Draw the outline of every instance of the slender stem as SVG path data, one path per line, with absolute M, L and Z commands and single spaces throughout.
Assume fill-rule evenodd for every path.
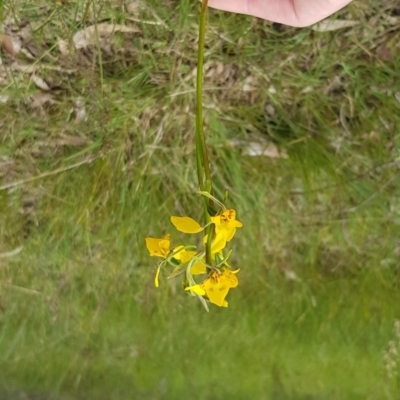
M 203 0 L 201 8 L 200 25 L 199 31 L 198 52 L 197 74 L 196 95 L 196 146 L 199 183 L 201 190 L 206 190 L 206 181 L 211 181 L 211 176 L 204 132 L 203 127 L 203 104 L 202 100 L 203 80 L 204 53 L 205 33 L 208 0 Z M 199 163 L 201 159 L 201 167 L 202 175 L 200 178 L 199 169 Z
M 204 172 L 202 163 L 203 161 L 202 160 L 201 143 L 199 135 L 196 132 L 196 154 L 197 174 L 199 186 L 202 191 L 206 191 L 204 180 Z M 197 116 L 196 119 L 197 121 Z
M 208 0 L 202 0 L 199 29 L 198 50 L 197 76 L 196 89 L 196 151 L 197 171 L 200 189 L 206 191 L 210 191 L 211 187 L 211 177 L 207 150 L 203 126 L 203 106 L 202 93 L 203 87 L 204 55 L 205 34 Z M 211 256 L 211 241 L 212 229 L 209 227 L 205 230 L 208 235 L 208 239 L 206 246 L 206 263 L 210 266 L 212 261 Z M 207 207 L 209 202 L 206 198 L 205 201 L 204 208 L 206 224 L 210 221 L 210 218 Z
M 196 151 L 197 171 L 200 189 L 208 192 L 212 195 L 212 185 L 210 169 L 205 137 L 203 127 L 203 104 L 202 99 L 203 81 L 204 59 L 205 27 L 206 29 L 207 8 L 208 0 L 202 0 L 199 32 L 198 51 L 197 76 L 196 91 Z M 206 261 L 207 265 L 212 265 L 211 248 L 213 229 L 211 224 L 206 230 L 208 237 L 206 245 Z M 205 199 L 205 207 L 204 205 L 206 223 L 210 223 L 210 216 L 207 207 L 208 205 L 212 206 L 213 202 L 209 199 Z

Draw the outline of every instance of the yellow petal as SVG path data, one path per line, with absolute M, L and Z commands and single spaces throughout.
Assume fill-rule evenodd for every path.
M 218 234 L 212 243 L 211 248 L 211 253 L 213 254 L 218 253 L 223 249 L 225 248 L 227 240 L 226 242 L 226 240 L 223 236 L 219 235 Z
M 233 288 L 237 286 L 238 284 L 238 279 L 235 274 L 236 273 L 239 271 L 235 271 L 235 273 L 229 270 L 225 269 L 221 275 L 220 278 L 221 285 L 225 285 L 230 288 Z
M 229 291 L 229 287 L 225 286 L 216 285 L 213 287 L 209 287 L 205 290 L 208 297 L 210 301 L 211 302 L 221 307 L 223 306 L 226 297 Z
M 214 240 L 211 245 L 211 251 L 212 255 L 216 253 L 222 252 L 220 251 L 225 248 L 227 240 L 221 235 L 219 235 L 217 234 Z M 203 243 L 205 244 L 207 243 L 208 235 L 205 235 L 203 239 Z M 214 259 L 214 255 L 212 258 Z
M 182 264 L 184 264 L 192 260 L 193 258 L 197 253 L 196 251 L 182 251 L 180 254 L 180 260 Z
M 236 220 L 232 221 L 231 221 L 227 223 L 230 228 L 235 227 L 242 227 L 243 225 L 240 221 Z
M 225 221 L 232 221 L 236 219 L 236 211 L 233 209 L 228 209 L 221 214 L 221 219 Z
M 172 252 L 173 254 L 173 258 L 178 259 L 176 260 L 181 260 L 181 256 L 184 251 L 184 247 L 183 245 L 179 245 L 174 248 Z
M 187 291 L 192 291 L 194 293 L 202 296 L 206 294 L 205 290 L 199 285 L 192 285 L 194 286 L 190 286 L 184 289 Z
M 226 241 L 230 241 L 234 236 L 236 232 L 236 228 L 232 228 L 232 229 L 227 230 L 226 235 Z
M 156 273 L 154 282 L 156 287 L 159 287 L 159 276 L 161 268 L 161 265 L 159 265 L 159 266 Z
M 217 226 L 219 226 L 221 223 L 221 217 L 220 215 L 216 215 L 218 216 L 210 217 L 211 222 L 215 224 Z
M 172 224 L 176 227 L 177 230 L 184 233 L 188 233 L 192 234 L 201 232 L 203 229 L 198 222 L 197 222 L 193 219 L 189 217 L 180 217 L 172 216 L 171 219 Z
M 146 243 L 146 246 L 151 256 L 161 257 L 165 258 L 169 252 L 170 248 L 170 235 L 166 235 L 165 237 L 160 239 L 156 238 L 147 238 L 145 239 Z
M 192 275 L 198 275 L 203 274 L 207 272 L 207 269 L 205 265 L 199 262 L 199 263 L 194 264 L 191 268 L 191 271 L 190 271 Z
M 159 246 L 163 254 L 167 255 L 169 253 L 170 249 L 170 239 L 168 238 L 169 239 L 164 239 L 159 242 Z
M 226 297 L 230 289 L 228 285 L 221 279 L 222 275 L 217 272 L 213 272 L 206 281 L 201 284 L 202 288 L 204 289 L 209 300 L 213 303 L 221 307 L 224 303 Z

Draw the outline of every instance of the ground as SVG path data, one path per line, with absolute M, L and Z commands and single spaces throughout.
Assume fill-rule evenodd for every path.
M 238 287 L 229 294 L 229 308 L 204 310 L 199 302 L 182 291 L 180 281 L 161 276 L 159 289 L 152 285 L 158 261 L 147 254 L 144 238 L 172 234 L 173 241 L 180 238 L 169 221 L 170 215 L 200 216 L 202 211 L 197 188 L 194 151 L 195 73 L 197 53 L 198 7 L 195 1 L 33 1 L 5 1 L 1 12 L 0 121 L 0 399 L 239 399 L 326 400 L 399 398 L 399 368 L 400 334 L 394 327 L 400 316 L 399 300 L 400 210 L 399 158 L 400 132 L 400 6 L 398 1 L 356 1 L 332 18 L 333 24 L 296 29 L 247 17 L 210 10 L 206 37 L 205 124 L 216 193 L 221 198 L 229 191 L 228 205 L 236 209 L 243 226 L 235 237 L 232 264 L 240 269 Z

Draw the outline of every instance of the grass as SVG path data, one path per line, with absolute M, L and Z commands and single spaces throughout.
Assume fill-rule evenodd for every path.
M 148 2 L 132 12 L 115 2 L 41 2 L 5 2 L 3 17 L 17 17 L 20 32 L 24 20 L 32 21 L 31 46 L 39 49 L 33 60 L 18 54 L 17 61 L 38 65 L 36 75 L 48 81 L 50 100 L 32 83 L 31 75 L 13 70 L 11 58 L 3 51 L 4 74 L 0 95 L 7 99 L 0 108 L 0 398 L 77 399 L 201 399 L 242 398 L 296 400 L 395 399 L 399 397 L 399 381 L 386 375 L 383 354 L 393 336 L 393 324 L 399 317 L 399 212 L 400 187 L 398 183 L 400 110 L 398 13 L 394 0 L 378 6 L 372 2 L 356 2 L 335 17 L 361 21 L 350 29 L 328 32 L 289 28 L 242 16 L 211 11 L 206 41 L 205 119 L 217 194 L 222 197 L 226 189 L 244 227 L 236 235 L 233 264 L 241 268 L 239 287 L 229 294 L 229 309 L 212 308 L 208 315 L 197 301 L 184 295 L 178 282 L 163 281 L 159 289 L 152 287 L 157 263 L 146 254 L 144 236 L 160 237 L 169 231 L 177 242 L 169 221 L 169 215 L 201 216 L 201 202 L 196 194 L 194 143 L 194 69 L 196 65 L 197 11 L 192 2 Z M 138 26 L 140 33 L 115 34 L 110 41 L 98 39 L 84 50 L 75 50 L 71 41 L 76 31 L 101 22 Z M 248 156 L 248 143 L 272 143 L 289 157 Z M 63 55 L 57 43 L 61 38 L 71 45 Z M 21 246 L 19 254 L 5 255 Z

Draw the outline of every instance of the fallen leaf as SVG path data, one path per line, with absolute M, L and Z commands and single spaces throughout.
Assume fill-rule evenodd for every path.
M 286 279 L 294 281 L 299 281 L 299 279 L 297 275 L 294 271 L 286 269 L 284 271 Z
M 56 99 L 55 101 L 52 95 L 48 93 L 46 93 L 40 92 L 35 94 L 30 97 L 31 102 L 31 106 L 33 109 L 40 108 L 44 105 L 48 104 L 52 105 L 57 103 Z
M 237 81 L 238 77 L 238 73 L 239 69 L 237 65 L 233 63 L 223 63 L 219 61 L 209 61 L 204 66 L 204 77 L 209 78 L 208 82 L 213 83 L 217 85 L 222 85 L 231 87 Z M 193 75 L 194 77 L 196 73 L 194 69 Z
M 138 28 L 129 26 L 121 25 L 117 25 L 102 23 L 97 25 L 93 25 L 89 27 L 77 32 L 73 37 L 73 42 L 76 49 L 81 49 L 86 47 L 97 43 L 98 37 L 101 38 L 107 37 L 114 33 L 120 32 L 125 33 L 138 33 L 142 31 Z
M 57 46 L 59 51 L 62 56 L 68 56 L 69 54 L 69 43 L 65 40 L 61 39 L 57 42 Z
M 393 53 L 391 47 L 386 43 L 384 43 L 377 47 L 376 51 L 377 55 L 381 60 L 386 61 L 391 61 L 393 58 Z
M 135 1 L 130 1 L 130 2 L 126 4 L 126 11 L 129 13 L 134 14 L 138 14 L 139 10 L 142 6 L 142 3 L 138 0 L 133 0 Z
M 230 145 L 240 148 L 242 154 L 247 155 L 253 157 L 258 156 L 262 156 L 272 158 L 288 158 L 286 152 L 280 151 L 274 143 L 265 141 L 252 141 L 248 142 L 246 141 L 233 139 L 229 141 Z
M 38 88 L 44 91 L 50 91 L 51 89 L 47 83 L 40 77 L 34 74 L 33 74 L 31 78 L 32 80 Z
M 15 39 L 10 36 L 6 35 L 0 35 L 0 41 L 1 47 L 11 55 L 14 56 L 18 54 L 21 49 L 21 43 Z
M 333 31 L 346 28 L 352 27 L 360 23 L 359 21 L 351 20 L 341 20 L 333 19 L 331 20 L 327 19 L 329 20 L 324 20 L 314 25 L 313 24 L 312 30 L 318 32 L 324 32 Z
M 275 111 L 275 107 L 271 104 L 267 104 L 265 107 L 265 111 L 268 115 L 272 116 L 275 115 L 276 109 Z
M 254 77 L 250 75 L 246 78 L 245 79 L 243 83 L 242 90 L 245 92 L 250 92 L 256 90 L 257 90 L 257 84 L 255 81 Z
M 86 121 L 88 117 L 87 118 L 87 113 L 85 108 L 85 104 L 82 98 L 77 98 L 74 102 L 74 106 L 73 110 L 75 115 L 75 122 L 80 123 L 78 122 L 85 121 Z
M 222 74 L 224 71 L 224 63 L 217 61 L 213 62 L 211 61 L 207 63 L 206 63 L 204 67 L 205 74 L 204 72 L 204 74 L 206 78 L 213 78 L 217 76 Z
M 15 62 L 11 64 L 10 68 L 11 70 L 29 74 L 34 72 L 39 69 L 40 66 L 36 64 L 28 64 L 16 62 Z
M 301 91 L 301 93 L 305 94 L 313 92 L 314 88 L 311 86 L 308 86 L 304 87 Z
M 287 154 L 284 152 L 279 151 L 279 150 L 275 144 L 271 143 L 264 144 L 259 142 L 249 142 L 244 149 L 245 154 L 251 156 L 263 156 L 271 158 L 287 158 Z

